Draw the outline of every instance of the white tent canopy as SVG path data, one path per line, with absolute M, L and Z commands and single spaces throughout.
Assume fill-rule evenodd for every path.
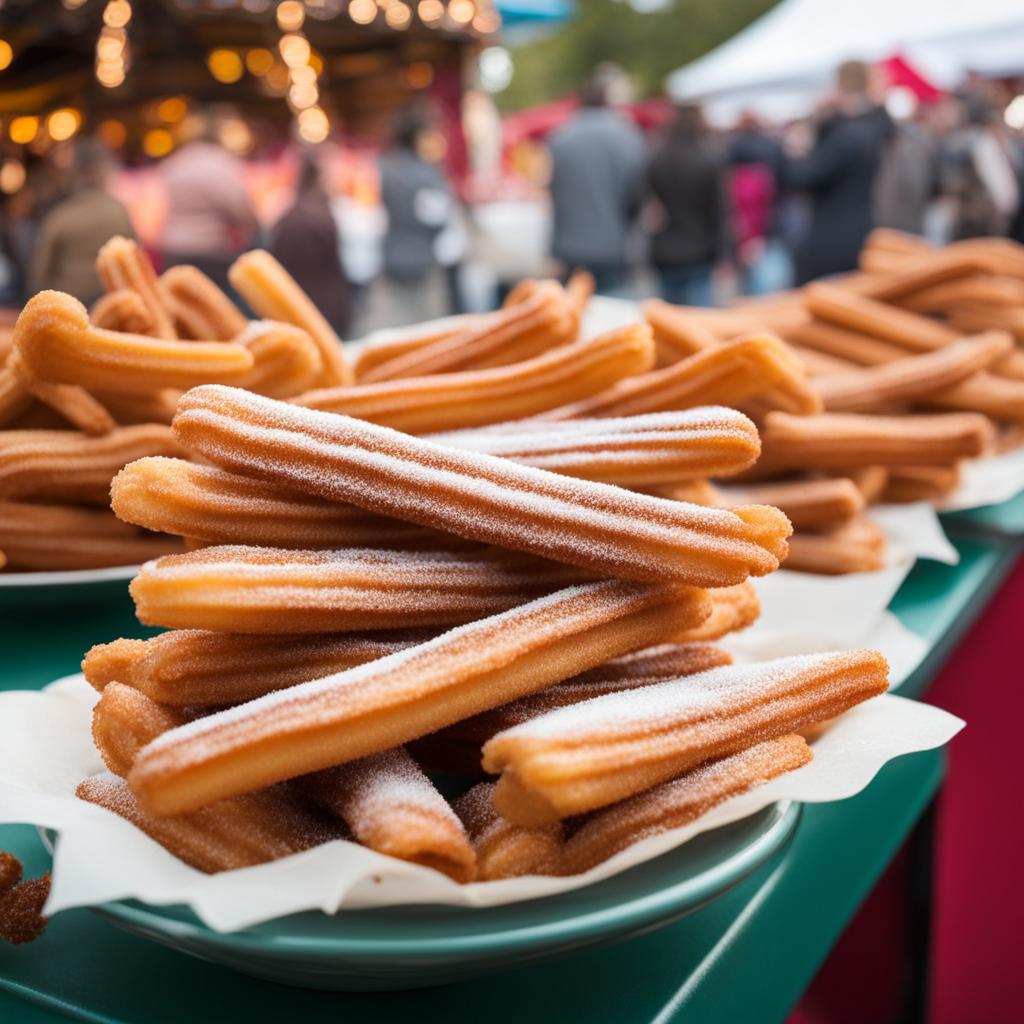
M 714 51 L 668 75 L 667 89 L 672 99 L 711 101 L 720 112 L 751 107 L 780 116 L 801 114 L 830 79 L 836 65 L 847 59 L 881 60 L 899 54 L 936 85 L 946 88 L 957 83 L 968 70 L 989 75 L 1024 71 L 1024 0 L 785 0 Z

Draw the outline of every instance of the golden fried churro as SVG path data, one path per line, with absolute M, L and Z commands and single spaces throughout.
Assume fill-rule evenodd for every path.
M 708 592 L 712 607 L 710 615 L 700 624 L 682 632 L 677 639 L 686 643 L 706 642 L 719 639 L 731 633 L 741 631 L 757 620 L 761 610 L 760 603 L 753 585 L 748 581 L 734 586 L 714 588 Z
M 814 316 L 840 327 L 870 335 L 912 351 L 924 352 L 941 348 L 960 337 L 960 333 L 936 321 L 863 296 L 856 295 L 835 285 L 819 282 L 807 286 L 804 290 L 804 297 L 807 308 Z
M 735 406 L 750 398 L 775 390 L 800 400 L 800 412 L 818 412 L 821 404 L 806 385 L 799 361 L 778 338 L 768 335 L 753 335 L 718 344 L 666 367 L 620 381 L 597 395 L 559 408 L 543 415 L 543 419 L 558 420 L 588 417 L 626 416 L 706 405 Z
M 94 303 L 89 312 L 90 321 L 97 327 L 109 330 L 133 334 L 152 335 L 156 329 L 156 323 L 149 308 L 139 293 L 128 289 L 119 289 L 105 294 Z
M 992 445 L 992 428 L 988 418 L 974 413 L 955 413 L 933 416 L 879 416 L 851 413 L 827 413 L 812 417 L 802 417 L 774 412 L 767 416 L 761 430 L 762 456 L 755 468 L 756 473 L 814 468 L 837 469 L 868 465 L 882 466 L 944 464 L 965 457 L 975 457 L 985 453 Z
M 195 340 L 213 340 L 226 341 L 234 339 L 246 328 L 247 319 L 230 298 L 206 275 L 196 267 L 188 265 L 177 265 L 167 269 L 159 278 L 159 291 L 164 304 L 182 335 Z
M 1019 422 L 1024 420 L 1024 380 L 1015 380 L 988 372 L 979 372 L 951 387 L 929 394 L 923 398 L 922 404 L 932 408 L 981 412 L 993 419 Z
M 282 858 L 339 838 L 340 830 L 307 810 L 293 797 L 279 790 L 251 793 L 176 817 L 157 817 L 146 811 L 123 780 L 111 775 L 98 775 L 84 780 L 75 791 L 79 798 L 107 809 L 126 819 L 179 859 L 199 870 L 210 873 L 246 867 Z
M 696 479 L 697 480 L 679 481 L 672 484 L 638 488 L 650 494 L 671 500 L 695 503 L 700 505 L 721 506 L 725 504 L 721 499 L 721 495 L 715 486 L 708 480 Z
M 463 884 L 475 877 L 476 857 L 465 829 L 451 807 L 405 750 L 401 747 L 316 773 L 301 780 L 300 789 L 320 807 L 344 822 L 359 843 L 382 854 L 435 869 Z
M 790 543 L 790 552 L 782 567 L 790 570 L 830 575 L 877 571 L 885 567 L 886 535 L 879 526 L 865 516 L 858 516 L 829 530 L 818 532 L 795 532 Z
M 867 501 L 853 480 L 842 477 L 802 479 L 777 481 L 731 489 L 727 493 L 729 500 L 770 504 L 781 509 L 791 521 L 795 530 L 812 530 L 835 525 L 851 518 L 863 511 Z
M 29 394 L 54 410 L 73 426 L 87 434 L 96 436 L 104 434 L 116 428 L 117 423 L 106 408 L 92 395 L 81 387 L 71 384 L 55 384 L 41 380 L 28 370 L 19 354 L 16 350 L 9 355 L 7 364 L 13 371 Z
M 890 470 L 887 483 L 882 495 L 882 501 L 896 503 L 939 500 L 952 492 L 960 484 L 961 472 L 959 462 L 948 466 L 915 466 L 895 467 Z
M 174 707 L 220 707 L 232 705 L 392 654 L 429 637 L 411 630 L 393 634 L 320 634 L 313 636 L 240 635 L 196 630 L 174 630 L 146 640 L 122 639 L 92 647 L 82 663 L 83 673 L 92 686 L 100 691 L 114 681 L 130 686 L 163 705 Z
M 907 356 L 906 349 L 874 337 L 818 320 L 811 320 L 788 331 L 786 338 L 797 345 L 859 365 L 870 366 L 886 363 Z
M 239 633 L 308 633 L 446 625 L 501 611 L 577 580 L 581 574 L 562 565 L 489 553 L 409 552 L 363 549 L 308 551 L 236 546 L 208 547 L 146 563 L 129 586 L 140 622 L 176 628 L 216 629 Z
M 465 330 L 446 335 L 406 350 L 375 365 L 361 367 L 361 382 L 367 384 L 409 377 L 421 377 L 467 370 L 483 370 L 529 359 L 574 337 L 579 313 L 556 281 L 522 282 L 518 292 L 509 296 L 509 303 L 503 309 Z
M 976 275 L 935 285 L 912 293 L 900 299 L 899 303 L 903 308 L 920 313 L 942 313 L 959 303 L 975 303 L 1009 309 L 1024 306 L 1024 281 Z
M 456 800 L 453 806 L 469 834 L 475 854 L 478 880 L 488 881 L 532 875 L 552 875 L 560 872 L 563 837 L 561 823 L 554 823 L 530 829 L 515 825 L 498 815 L 493 806 L 492 800 L 494 783 L 480 783 Z
M 86 388 L 137 393 L 163 388 L 185 388 L 204 381 L 243 382 L 253 367 L 253 356 L 243 345 L 227 342 L 187 342 L 107 331 L 90 324 L 84 306 L 70 296 L 55 291 L 43 291 L 34 296 L 24 307 L 16 326 L 15 348 L 31 372 L 40 379 L 57 383 L 76 384 Z
M 607 581 L 569 588 L 504 613 L 457 628 L 427 642 L 370 663 L 284 690 L 192 722 L 162 735 L 139 753 L 130 776 L 131 787 L 154 814 L 175 814 L 306 773 L 378 753 L 457 721 L 540 689 L 627 652 L 672 640 L 678 631 L 698 623 L 708 612 L 706 594 L 695 590 Z
M 671 781 L 650 789 L 589 817 L 564 846 L 563 872 L 570 875 L 585 872 L 639 841 L 689 824 L 726 800 L 763 784 L 810 761 L 814 756 L 803 737 L 791 734 L 760 743 L 725 758 L 704 764 Z
M 870 505 L 880 501 L 889 477 L 891 470 L 882 466 L 873 465 L 860 467 L 847 468 L 839 470 L 827 470 L 826 475 L 847 478 L 851 480 L 860 492 L 866 504 Z
M 163 457 L 149 457 L 133 461 L 115 476 L 110 487 L 111 506 L 120 519 L 151 530 L 174 534 L 214 544 L 248 544 L 265 547 L 311 549 L 354 547 L 443 548 L 464 543 L 450 535 L 370 513 L 356 507 L 337 504 L 216 468 Z
M 953 342 L 941 349 L 920 355 L 909 356 L 877 366 L 857 369 L 816 379 L 815 385 L 827 410 L 853 412 L 883 409 L 897 403 L 916 401 L 960 384 L 1011 351 L 1013 344 L 1011 337 L 1004 332 L 989 332 L 982 335 Z M 1024 398 L 1024 385 L 1005 380 L 1011 390 L 1015 390 L 1019 399 Z M 1021 415 L 1024 415 L 1024 401 L 1020 401 Z M 962 405 L 958 408 L 972 408 Z
M 740 412 L 720 407 L 700 407 L 692 409 L 641 416 L 548 423 L 544 421 L 504 424 L 497 427 L 433 435 L 431 441 L 465 450 L 486 453 L 557 473 L 629 487 L 661 486 L 697 478 L 735 474 L 752 465 L 760 455 L 760 442 L 755 425 Z
M 136 242 L 120 236 L 114 236 L 99 251 L 96 262 L 97 270 L 106 292 L 130 290 L 138 294 L 143 301 L 153 323 L 152 332 L 155 337 L 174 340 L 177 336 L 170 315 L 163 304 L 157 278 L 149 258 Z
M 92 733 L 94 743 L 109 771 L 118 776 L 126 777 L 131 769 L 138 751 L 164 732 L 183 724 L 192 717 L 178 709 L 167 708 L 158 704 L 138 690 L 118 682 L 111 682 L 103 691 L 93 710 Z
M 29 571 L 70 570 L 135 565 L 181 549 L 180 541 L 174 538 L 146 533 L 119 521 L 105 509 L 0 501 L 0 547 L 6 552 L 8 568 Z
M 563 346 L 525 361 L 506 366 L 313 391 L 294 399 L 297 404 L 311 408 L 341 413 L 413 433 L 457 429 L 523 418 L 603 390 L 615 381 L 650 368 L 653 362 L 653 348 L 648 329 L 638 323 L 586 341 Z
M 757 743 L 776 738 L 832 716 L 886 690 L 888 665 L 879 652 L 866 650 L 782 658 L 758 664 L 735 665 L 559 709 L 493 737 L 484 748 L 484 770 L 502 773 L 493 798 L 497 811 L 513 822 L 525 825 L 540 824 L 603 807 L 676 777 L 706 761 L 730 755 Z
M 117 428 L 100 437 L 92 437 L 76 431 L 39 430 L 9 430 L 0 435 L 0 499 L 22 497 L 42 498 L 70 502 L 108 503 L 111 478 L 121 467 L 139 457 L 150 453 L 177 454 L 183 450 L 167 426 L 151 424 Z
M 719 340 L 715 333 L 697 317 L 688 314 L 685 309 L 677 307 L 658 299 L 650 299 L 643 306 L 644 318 L 652 326 L 657 354 L 657 365 L 662 366 L 669 365 L 704 349 L 718 346 Z
M 952 327 L 964 333 L 971 333 L 993 329 L 1009 331 L 1018 343 L 1024 343 L 1024 309 L 1016 308 L 996 307 L 978 303 L 958 302 L 950 305 L 947 315 L 947 320 Z M 1007 358 L 1013 375 L 1019 378 L 1021 374 L 1021 361 L 1024 357 L 1024 353 L 1017 351 Z
M 858 364 L 845 359 L 790 342 L 790 347 L 796 353 L 809 376 L 816 378 L 828 375 L 846 372 L 857 368 Z
M 319 350 L 305 331 L 293 325 L 266 321 L 253 321 L 234 339 L 249 350 L 254 360 L 253 369 L 243 383 L 247 389 L 272 397 L 287 398 L 300 394 L 313 384 L 322 373 L 322 364 Z
M 34 402 L 33 397 L 25 387 L 9 364 L 9 360 L 0 366 L 0 427 L 5 427 L 15 421 L 30 409 Z
M 106 408 L 119 424 L 125 425 L 152 424 L 169 425 L 173 417 L 181 392 L 171 389 L 163 389 L 146 393 L 128 393 L 100 390 L 91 393 Z
M 325 386 L 351 383 L 352 375 L 343 353 L 341 340 L 324 317 L 283 266 L 266 250 L 252 250 L 239 257 L 229 270 L 229 279 L 233 287 L 259 316 L 269 320 L 290 323 L 304 330 L 319 349 L 322 365 L 319 383 Z
M 588 481 L 575 480 L 491 456 L 454 450 L 347 417 L 312 411 L 224 387 L 202 387 L 183 395 L 173 426 L 184 443 L 221 466 L 296 489 L 482 542 L 532 553 L 594 571 L 631 579 L 666 580 L 700 586 L 723 586 L 774 570 L 784 552 L 790 524 L 781 513 L 768 507 L 750 506 L 727 511 L 655 498 Z

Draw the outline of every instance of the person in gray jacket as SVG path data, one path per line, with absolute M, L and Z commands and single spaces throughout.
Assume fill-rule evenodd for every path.
M 608 106 L 609 79 L 597 74 L 583 90 L 581 109 L 551 137 L 549 144 L 552 166 L 551 192 L 553 211 L 552 254 L 567 274 L 575 269 L 586 269 L 594 275 L 597 292 L 607 294 L 628 290 L 630 275 L 628 244 L 632 226 L 641 208 L 645 182 L 646 149 L 642 134 L 631 122 Z

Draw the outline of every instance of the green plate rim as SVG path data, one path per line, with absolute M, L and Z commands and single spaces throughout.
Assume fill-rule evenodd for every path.
M 554 943 L 563 945 L 591 937 L 596 932 L 609 935 L 635 930 L 691 906 L 696 908 L 739 883 L 786 844 L 795 832 L 802 812 L 802 803 L 786 800 L 768 806 L 777 816 L 757 837 L 723 860 L 696 875 L 628 901 L 559 918 L 445 936 L 432 934 L 429 939 L 388 936 L 276 936 L 253 930 L 225 933 L 214 931 L 199 921 L 185 921 L 163 915 L 160 908 L 131 901 L 116 901 L 92 908 L 96 913 L 132 930 L 160 933 L 176 941 L 189 943 L 194 948 L 213 945 L 236 953 L 261 952 L 287 958 L 378 958 L 382 956 L 431 958 L 469 952 L 479 955 Z M 539 904 L 558 899 L 556 895 L 523 902 Z M 481 912 L 504 909 L 500 907 L 480 908 Z M 474 908 L 443 908 L 461 910 L 471 914 Z M 415 909 L 429 909 L 438 905 L 424 905 Z

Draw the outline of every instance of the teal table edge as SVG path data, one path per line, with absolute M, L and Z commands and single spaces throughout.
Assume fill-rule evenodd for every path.
M 65 1015 L 88 1021 L 159 1024 L 198 1015 L 200 1019 L 245 1016 L 254 1022 L 275 1019 L 282 1013 L 305 1020 L 398 1021 L 414 1017 L 473 1021 L 485 1015 L 495 1024 L 531 1016 L 540 1023 L 565 1017 L 594 1021 L 782 1021 L 940 786 L 945 763 L 939 751 L 908 756 L 888 765 L 862 794 L 840 803 L 807 807 L 790 847 L 720 899 L 680 922 L 622 944 L 449 987 L 383 995 L 316 993 L 255 981 L 124 935 L 88 911 L 71 911 L 57 918 L 41 942 L 74 949 L 77 962 L 67 973 L 67 1000 L 44 989 L 18 985 L 16 956 L 32 955 L 33 947 L 13 950 L 0 946 L 0 1020 L 13 1024 L 60 1021 Z M 929 654 L 899 692 L 919 697 L 1015 563 L 1021 543 L 995 534 L 956 537 L 962 563 L 954 567 L 919 562 L 890 607 L 903 623 L 928 641 Z M 104 972 L 132 988 L 161 993 L 157 1003 L 99 993 Z M 46 867 L 46 856 L 34 835 L 8 829 L 38 871 Z M 85 991 L 94 1002 L 78 999 Z
M 1014 498 L 1002 503 L 983 507 L 942 514 L 943 523 L 953 532 L 959 531 L 991 534 L 1003 537 L 1024 537 L 1024 491 Z

